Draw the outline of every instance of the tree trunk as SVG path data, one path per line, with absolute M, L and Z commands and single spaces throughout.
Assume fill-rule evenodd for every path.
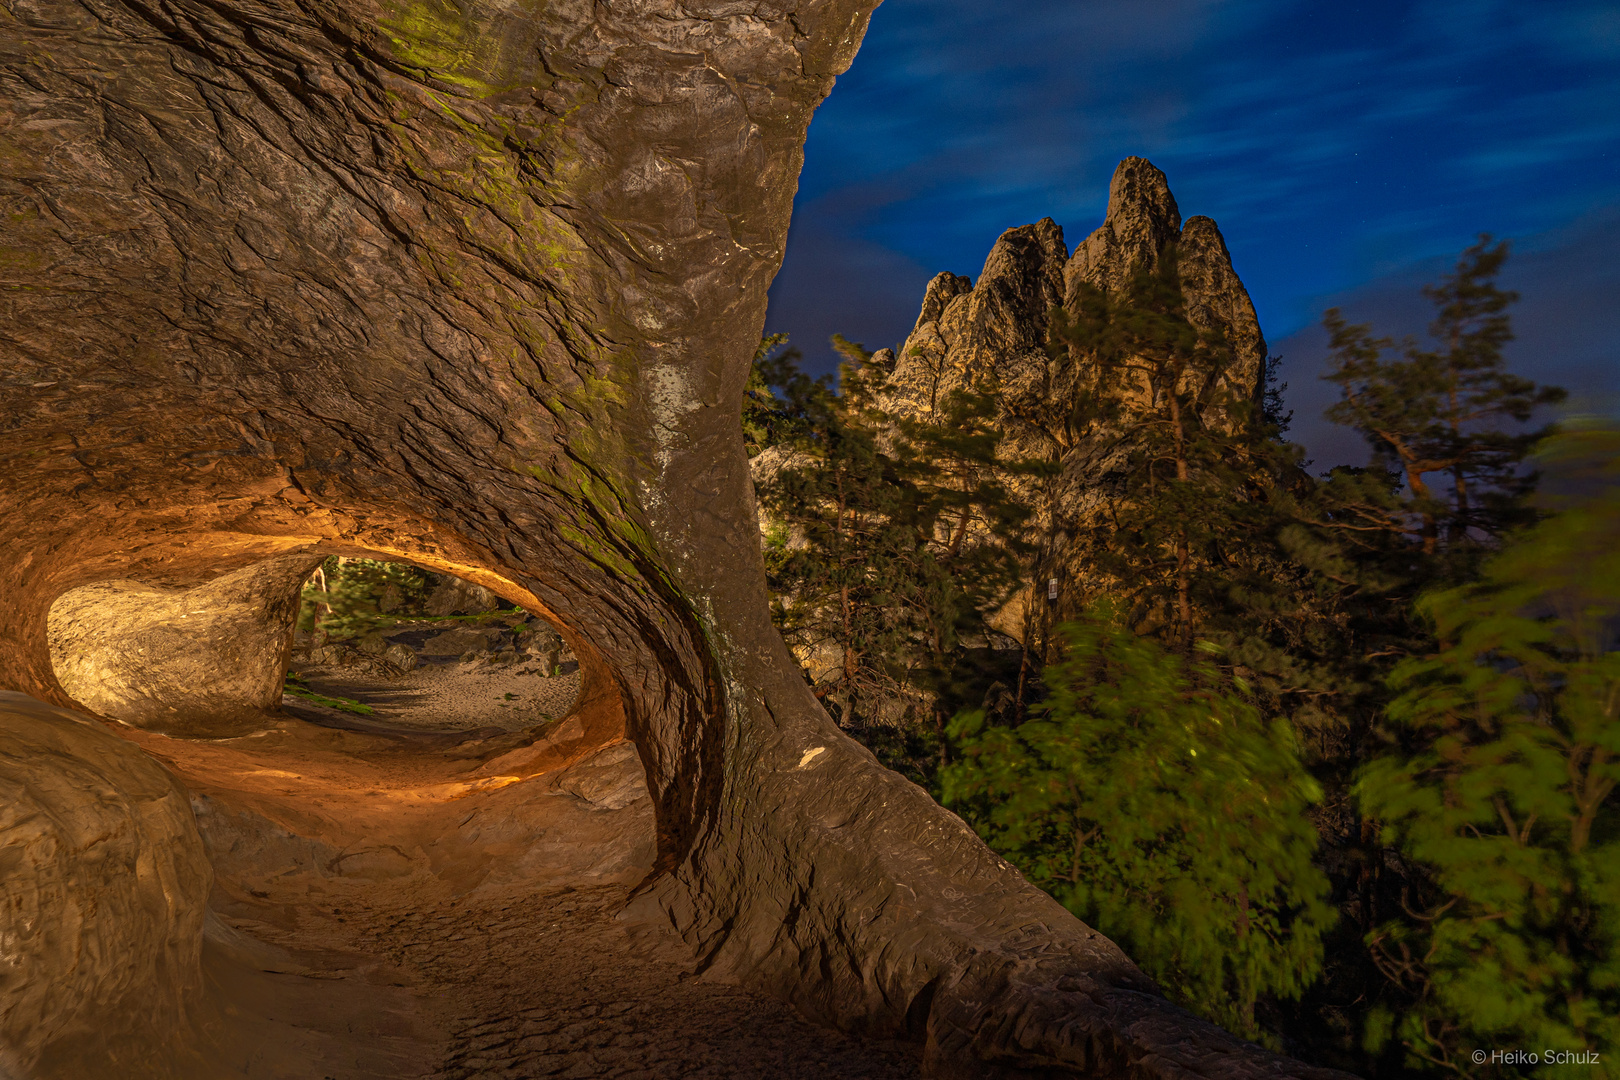
M 1176 581 L 1178 632 L 1181 647 L 1185 650 L 1192 648 L 1193 620 L 1190 596 L 1191 554 L 1187 528 L 1184 523 L 1177 530 L 1175 577 Z M 1180 369 L 1176 367 L 1169 394 L 1176 476 L 1176 482 L 1184 486 L 1190 479 L 1186 450 L 1186 434 L 1179 393 Z

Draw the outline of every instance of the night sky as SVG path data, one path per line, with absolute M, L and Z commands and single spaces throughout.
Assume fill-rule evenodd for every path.
M 1319 316 L 1332 305 L 1386 333 L 1420 332 L 1429 318 L 1416 287 L 1443 274 L 1480 231 L 1512 239 L 1515 253 L 1502 283 L 1521 292 L 1510 366 L 1531 378 L 1568 387 L 1582 410 L 1612 412 L 1620 403 L 1620 4 L 1613 0 L 1425 0 L 1357 5 L 1304 0 L 889 0 L 876 12 L 858 58 L 813 120 L 784 269 L 772 290 L 768 330 L 789 332 L 815 371 L 833 368 L 827 337 L 838 331 L 873 348 L 898 343 L 912 327 L 927 280 L 944 269 L 976 278 L 992 242 L 1005 229 L 1050 216 L 1063 226 L 1071 249 L 1102 221 L 1112 168 L 1126 155 L 1143 155 L 1165 170 L 1184 217 L 1205 213 L 1218 221 L 1274 353 L 1282 356 L 1296 418 L 1290 437 L 1306 444 L 1321 465 L 1366 459 L 1361 444 L 1318 419 L 1333 389 L 1318 381 L 1325 354 Z

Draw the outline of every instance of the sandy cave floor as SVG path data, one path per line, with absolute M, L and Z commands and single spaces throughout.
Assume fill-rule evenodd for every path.
M 396 676 L 381 676 L 357 669 L 304 664 L 295 668 L 312 691 L 331 697 L 347 698 L 371 707 L 375 712 L 366 718 L 289 696 L 284 701 L 284 710 L 319 723 L 334 720 L 380 728 L 431 731 L 476 730 L 490 728 L 513 732 L 544 725 L 565 716 L 578 698 L 582 680 L 577 669 L 559 676 L 546 677 L 539 663 L 516 663 L 505 666 L 475 661 L 450 665 L 425 665 Z
M 578 705 L 579 676 L 543 678 L 524 663 L 432 662 L 397 678 L 315 666 L 303 672 L 311 688 L 369 702 L 377 713 L 365 718 L 293 702 L 256 734 L 233 739 L 185 740 L 124 728 L 121 733 L 166 763 L 189 789 L 215 877 L 204 957 L 209 1003 L 185 1080 L 238 1076 L 258 1080 L 517 1080 L 530 1077 L 902 1080 L 919 1076 L 918 1047 L 853 1039 L 809 1022 L 780 1001 L 704 977 L 696 959 L 657 914 L 625 902 L 650 869 L 654 852 L 652 807 L 638 757 L 613 704 Z M 506 708 L 506 693 L 520 694 L 533 710 Z
M 429 1076 L 437 1080 L 540 1077 L 776 1080 L 780 1078 L 853 1078 L 895 1080 L 919 1076 L 912 1048 L 857 1041 L 808 1023 L 785 1005 L 741 989 L 694 978 L 691 956 L 672 935 L 616 919 L 630 890 L 624 885 L 559 886 L 542 891 L 515 889 L 421 905 L 398 893 L 353 897 L 282 928 L 243 918 L 232 922 L 241 930 L 290 951 L 323 948 L 328 956 L 361 958 L 410 990 L 388 987 L 360 1024 L 383 1022 L 360 1053 L 333 1045 L 323 1066 L 335 1080 L 351 1076 Z M 311 1001 L 331 993 L 331 968 L 306 972 L 302 977 L 319 981 Z

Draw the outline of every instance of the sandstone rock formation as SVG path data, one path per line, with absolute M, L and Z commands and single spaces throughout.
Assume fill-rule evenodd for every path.
M 1061 474 L 1051 482 L 1009 480 L 1036 509 L 1034 529 L 1044 548 L 1031 576 L 1038 582 L 1060 581 L 1059 609 L 1048 611 L 1045 589 L 1028 590 L 994 620 L 997 629 L 1021 641 L 1068 612 L 1061 604 L 1075 599 L 1065 585 L 1085 573 L 1067 550 L 1067 535 L 1092 511 L 1106 474 L 1121 456 L 1120 447 L 1108 441 L 1075 437 L 1067 422 L 1086 376 L 1065 357 L 1053 358 L 1047 351 L 1049 312 L 1055 307 L 1074 309 L 1081 284 L 1118 295 L 1140 269 L 1155 270 L 1173 245 L 1189 321 L 1203 331 L 1220 331 L 1232 348 L 1234 361 L 1223 377 L 1234 394 L 1257 401 L 1263 393 L 1266 347 L 1253 306 L 1234 270 L 1221 233 L 1210 218 L 1199 216 L 1183 221 L 1164 174 L 1143 158 L 1122 160 L 1112 179 L 1105 222 L 1069 253 L 1061 229 L 1050 219 L 1006 231 L 993 246 L 977 282 L 945 272 L 929 282 L 915 327 L 893 360 L 880 405 L 892 415 L 926 417 L 952 389 L 991 389 L 999 403 L 998 425 L 1005 434 L 1003 449 L 1010 457 L 1059 463 Z
M 173 732 L 196 730 L 218 735 L 234 724 L 250 728 L 261 722 L 264 711 L 278 706 L 291 649 L 299 586 L 320 558 L 294 555 L 252 565 L 190 589 L 162 590 L 131 581 L 102 581 L 67 591 L 54 601 L 47 617 L 47 637 L 54 672 L 64 692 L 89 710 L 135 726 Z
M 0 461 L 0 684 L 64 706 L 76 695 L 53 668 L 48 625 L 57 599 L 89 585 L 185 590 L 272 559 L 342 555 L 401 559 L 468 579 L 555 621 L 582 663 L 588 715 L 614 718 L 569 745 L 603 745 L 627 730 L 650 788 L 655 850 L 638 904 L 677 927 L 710 974 L 765 988 L 827 1024 L 918 1039 L 935 1075 L 1311 1076 L 1312 1070 L 1262 1052 L 1168 1005 L 1120 951 L 1022 880 L 963 825 L 838 732 L 811 695 L 768 619 L 753 497 L 737 426 L 738 404 L 784 239 L 809 114 L 852 58 L 875 0 L 561 0 L 547 4 L 221 0 L 13 0 L 0 23 Z M 486 748 L 489 779 L 537 771 L 556 745 Z M 29 780 L 78 799 L 72 760 L 30 755 Z M 26 978 L 55 992 L 76 977 L 65 960 L 34 960 Z M 317 795 L 325 781 L 271 768 L 267 780 Z M 129 819 L 146 795 L 106 793 L 113 818 Z M 197 908 L 187 900 L 174 948 L 190 949 Z M 106 907 L 133 936 L 153 914 Z M 167 977 L 152 966 L 129 976 L 160 997 Z M 7 1026 L 15 1055 L 36 1045 Z
M 185 790 L 151 757 L 87 719 L 16 693 L 0 692 L 0 1018 L 0 1076 L 162 1076 L 143 1062 L 170 1059 L 202 980 L 199 966 L 205 908 L 212 877 Z
M 485 587 L 453 577 L 446 577 L 429 595 L 423 606 L 427 614 L 444 616 L 477 614 L 495 609 L 500 599 Z

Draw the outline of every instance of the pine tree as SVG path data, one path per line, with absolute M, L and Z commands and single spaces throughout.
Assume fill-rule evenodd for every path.
M 1522 464 L 1542 433 L 1511 431 L 1537 407 L 1562 398 L 1559 390 L 1542 389 L 1503 370 L 1502 346 L 1512 338 L 1508 309 L 1515 297 L 1494 286 L 1507 249 L 1483 240 L 1463 253 L 1453 274 L 1423 292 L 1435 306 L 1432 349 L 1408 341 L 1393 358 L 1394 344 L 1330 311 L 1326 317 L 1334 351 L 1329 378 L 1343 395 L 1327 416 L 1360 431 L 1375 452 L 1369 466 L 1337 468 L 1308 486 L 1291 486 L 1279 543 L 1290 561 L 1308 571 L 1314 607 L 1325 616 L 1295 653 L 1310 672 L 1307 712 L 1315 775 L 1325 783 L 1324 865 L 1330 865 L 1344 921 L 1329 952 L 1332 961 L 1312 1007 L 1333 1020 L 1335 1037 L 1307 1036 L 1345 1067 L 1373 1074 L 1399 1067 L 1399 1047 L 1358 1058 L 1357 1034 L 1368 1009 L 1405 1008 L 1404 993 L 1379 970 L 1383 959 L 1357 945 L 1393 920 L 1423 925 L 1405 910 L 1416 881 L 1409 863 L 1382 843 L 1377 822 L 1363 815 L 1349 794 L 1358 767 L 1382 749 L 1375 734 L 1393 694 L 1385 680 L 1402 659 L 1435 651 L 1431 625 L 1413 611 L 1418 595 L 1439 585 L 1467 582 L 1506 529 L 1533 516 L 1525 500 L 1535 476 Z
M 742 431 L 747 454 L 752 458 L 772 446 L 790 442 L 803 435 L 804 420 L 800 412 L 814 399 L 831 395 L 830 385 L 823 383 L 818 393 L 815 383 L 798 368 L 802 355 L 798 349 L 788 346 L 789 337 L 784 332 L 763 337 L 753 358 L 745 388 L 742 411 Z M 782 389 L 786 396 L 780 398 L 773 387 Z
M 1199 330 L 1187 319 L 1172 247 L 1154 271 L 1142 270 L 1117 297 L 1082 286 L 1073 312 L 1053 311 L 1052 349 L 1055 359 L 1081 372 L 1068 441 L 1091 444 L 1084 481 L 1095 504 L 1070 542 L 1088 594 L 1122 601 L 1131 626 L 1187 651 L 1195 639 L 1220 648 L 1217 659 L 1231 675 L 1243 679 L 1266 716 L 1289 716 L 1302 732 L 1317 737 L 1342 723 L 1333 712 L 1343 617 L 1332 589 L 1321 589 L 1311 569 L 1287 545 L 1308 546 L 1312 537 L 1292 536 L 1289 529 L 1311 504 L 1315 484 L 1303 467 L 1300 449 L 1282 442 L 1280 426 L 1288 419 L 1275 392 L 1257 398 L 1234 387 L 1232 350 L 1219 333 Z
M 1101 498 L 1071 542 L 1074 562 L 1086 567 L 1085 596 L 1106 595 L 1124 603 L 1132 626 L 1188 650 L 1196 636 L 1234 646 L 1265 637 L 1256 628 L 1280 614 L 1298 590 L 1276 554 L 1274 536 L 1279 524 L 1272 502 L 1279 488 L 1303 480 L 1296 451 L 1281 442 L 1276 421 L 1250 396 L 1233 389 L 1233 351 L 1220 333 L 1197 329 L 1187 318 L 1173 247 L 1162 256 L 1157 270 L 1141 270 L 1118 297 L 1081 285 L 1072 313 L 1057 309 L 1052 314 L 1051 348 L 1056 360 L 1082 372 L 1068 441 L 1091 443 L 1089 462 L 1104 475 L 1088 479 Z
M 958 391 L 928 420 L 893 421 L 873 405 L 888 373 L 860 346 L 837 338 L 834 343 L 846 357 L 836 393 L 828 379 L 810 380 L 784 355 L 761 376 L 779 389 L 777 430 L 789 433 L 779 445 L 785 464 L 759 490 L 766 512 L 782 531 L 783 542 L 768 563 L 778 625 L 811 664 L 817 691 L 844 727 L 860 735 L 891 762 L 918 778 L 917 753 L 923 743 L 937 757 L 964 644 L 985 634 L 983 621 L 1018 584 L 1020 547 L 1015 532 L 1026 514 L 1011 498 L 997 475 L 999 435 L 992 427 L 989 398 Z
M 1522 462 L 1547 431 L 1513 432 L 1504 429 L 1508 421 L 1524 424 L 1537 408 L 1564 400 L 1564 390 L 1538 386 L 1505 370 L 1502 347 L 1513 338 L 1507 309 L 1518 297 L 1495 286 L 1509 246 L 1484 237 L 1464 251 L 1451 276 L 1423 291 L 1437 309 L 1429 332 L 1437 347 L 1426 350 L 1408 338 L 1398 359 L 1386 360 L 1383 355 L 1395 346 L 1389 338 L 1374 338 L 1366 325 L 1348 325 L 1337 308 L 1327 311 L 1323 321 L 1330 333 L 1334 368 L 1327 378 L 1341 388 L 1342 400 L 1327 411 L 1328 419 L 1361 430 L 1375 452 L 1375 464 L 1398 473 L 1408 489 L 1405 505 L 1385 522 L 1385 529 L 1414 532 L 1425 556 L 1437 556 L 1443 547 L 1459 555 L 1525 521 L 1523 497 L 1534 487 L 1534 477 L 1521 469 Z
M 1258 1038 L 1254 1006 L 1260 996 L 1296 997 L 1314 977 L 1321 963 L 1321 936 L 1333 920 L 1325 877 L 1310 862 L 1316 838 L 1304 812 L 1319 793 L 1298 759 L 1288 724 L 1264 721 L 1235 684 L 1203 655 L 1185 656 L 1119 626 L 1105 603 L 1065 627 L 1066 652 L 1043 676 L 1050 695 L 1033 718 L 1015 727 L 988 725 L 983 713 L 965 713 L 952 724 L 960 759 L 943 772 L 943 796 L 1000 852 L 1082 918 L 1116 941 L 1178 1001 L 1235 1031 Z

